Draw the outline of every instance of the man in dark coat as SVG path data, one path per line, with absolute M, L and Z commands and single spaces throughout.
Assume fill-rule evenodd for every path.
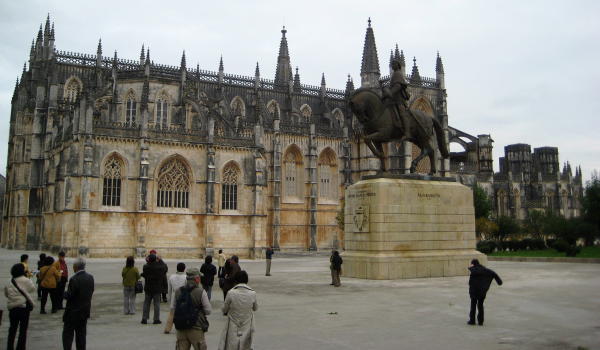
M 239 264 L 239 258 L 234 254 L 229 260 L 228 258 L 229 264 L 226 264 L 225 271 L 225 279 L 223 287 L 223 293 L 225 298 L 229 290 L 233 288 L 237 284 L 234 279 L 236 274 L 241 271 Z
M 473 259 L 469 268 L 470 272 L 469 287 L 469 293 L 471 300 L 471 305 L 468 325 L 475 325 L 475 318 L 476 308 L 478 309 L 477 320 L 479 325 L 483 325 L 484 319 L 484 309 L 483 305 L 486 294 L 490 287 L 492 280 L 495 279 L 498 285 L 502 285 L 502 281 L 498 275 L 493 271 L 481 265 L 477 259 Z
M 90 316 L 91 301 L 94 290 L 94 280 L 93 276 L 85 272 L 85 260 L 78 258 L 73 265 L 73 270 L 75 273 L 68 282 L 68 290 L 64 293 L 64 297 L 67 301 L 63 317 L 64 324 L 62 338 L 64 350 L 70 350 L 72 346 L 74 335 L 75 335 L 76 350 L 85 350 L 86 346 L 86 332 L 87 320 Z
M 145 296 L 143 306 L 143 317 L 141 321 L 142 324 L 146 324 L 149 317 L 150 309 L 150 304 L 153 303 L 154 307 L 154 324 L 160 324 L 160 300 L 163 287 L 163 280 L 166 273 L 166 264 L 158 262 L 156 255 L 150 254 L 147 258 L 147 264 L 144 265 L 142 274 L 141 275 L 145 280 L 144 290 Z

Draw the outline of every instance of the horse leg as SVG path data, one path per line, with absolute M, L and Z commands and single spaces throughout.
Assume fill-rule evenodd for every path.
M 376 147 L 373 140 L 372 140 L 371 136 L 376 134 L 378 133 L 375 133 L 364 137 L 365 144 L 367 145 L 374 155 L 381 159 L 382 157 L 383 159 L 383 152 L 379 152 L 379 151 Z
M 380 160 L 380 172 L 382 173 L 386 171 L 385 164 L 384 154 L 383 147 L 381 142 L 373 142 L 375 146 L 381 155 L 379 158 Z
M 415 173 L 416 171 L 416 167 L 421 159 L 428 155 L 428 149 L 427 147 L 423 147 L 421 150 L 421 152 L 417 158 L 416 158 L 411 162 L 410 173 Z
M 437 169 L 435 157 L 435 153 L 431 145 L 429 146 L 428 147 L 428 153 L 430 164 L 430 171 L 429 175 L 433 176 L 437 174 Z

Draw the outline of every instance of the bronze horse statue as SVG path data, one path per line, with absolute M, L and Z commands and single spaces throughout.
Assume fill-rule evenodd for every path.
M 410 173 L 416 172 L 416 166 L 421 159 L 428 155 L 430 162 L 430 175 L 435 175 L 437 171 L 435 152 L 438 146 L 443 159 L 448 158 L 449 154 L 442 127 L 438 120 L 420 111 L 411 109 L 412 118 L 408 118 L 408 125 L 403 126 L 393 113 L 394 105 L 384 103 L 379 95 L 373 89 L 361 88 L 352 93 L 349 104 L 352 111 L 364 127 L 364 142 L 380 160 L 380 172 L 386 172 L 382 143 L 393 141 L 409 141 L 421 148 L 421 153 L 411 162 Z

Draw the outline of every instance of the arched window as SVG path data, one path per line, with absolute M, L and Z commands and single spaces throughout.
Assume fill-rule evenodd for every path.
M 275 100 L 271 100 L 267 105 L 267 111 L 271 119 L 279 119 L 279 107 L 276 101 Z
M 75 102 L 82 88 L 80 83 L 77 78 L 71 77 L 67 82 L 65 86 L 64 95 L 64 99 L 69 102 Z
M 332 114 L 334 121 L 339 128 L 343 128 L 344 126 L 344 117 L 342 111 L 338 108 L 336 108 L 332 113 Z
M 167 97 L 163 95 L 156 101 L 156 126 L 163 128 L 167 128 L 168 126 L 168 102 Z
M 318 163 L 318 176 L 319 180 L 318 184 L 319 188 L 319 197 L 325 199 L 332 200 L 336 200 L 338 195 L 337 174 L 337 165 L 335 153 L 329 148 L 326 148 L 320 155 Z
M 307 122 L 309 121 L 311 116 L 312 116 L 312 109 L 306 104 L 305 104 L 300 108 L 300 112 L 303 118 L 302 122 Z
M 235 164 L 231 163 L 226 165 L 223 171 L 222 182 L 222 198 L 221 202 L 223 210 L 237 210 L 238 196 L 238 181 L 239 173 L 238 168 Z
M 173 158 L 166 162 L 160 169 L 158 176 L 157 205 L 159 207 L 176 208 L 189 208 L 189 197 L 190 179 L 187 168 L 183 162 L 183 161 L 177 158 Z
M 136 118 L 137 102 L 136 102 L 134 94 L 132 90 L 127 96 L 126 101 L 126 123 L 134 123 L 136 122 Z
M 237 96 L 232 99 L 230 106 L 230 109 L 233 116 L 236 116 L 234 117 L 240 116 L 244 117 L 245 115 L 245 106 L 243 100 L 238 96 Z
M 287 197 L 302 197 L 302 183 L 301 177 L 303 168 L 302 167 L 303 164 L 302 159 L 300 152 L 296 147 L 291 147 L 286 153 L 284 159 L 284 195 Z
M 121 204 L 120 200 L 121 196 L 123 164 L 120 158 L 116 155 L 112 155 L 104 162 L 103 185 L 103 190 L 102 205 L 107 206 L 120 206 Z

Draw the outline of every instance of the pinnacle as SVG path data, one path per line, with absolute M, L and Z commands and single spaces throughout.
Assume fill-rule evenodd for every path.
M 373 73 L 380 74 L 378 57 L 374 34 L 371 24 L 370 17 L 369 19 L 369 25 L 366 32 L 362 58 L 361 75 L 365 73 Z
M 102 42 L 100 37 L 97 48 L 97 54 L 100 55 L 102 54 Z
M 181 67 L 185 68 L 186 66 L 186 61 L 185 50 L 183 50 L 181 61 Z
M 257 60 L 255 71 L 255 76 L 260 76 L 260 73 L 259 64 Z
M 224 71 L 223 58 L 221 54 L 219 65 L 219 72 L 220 72 Z

